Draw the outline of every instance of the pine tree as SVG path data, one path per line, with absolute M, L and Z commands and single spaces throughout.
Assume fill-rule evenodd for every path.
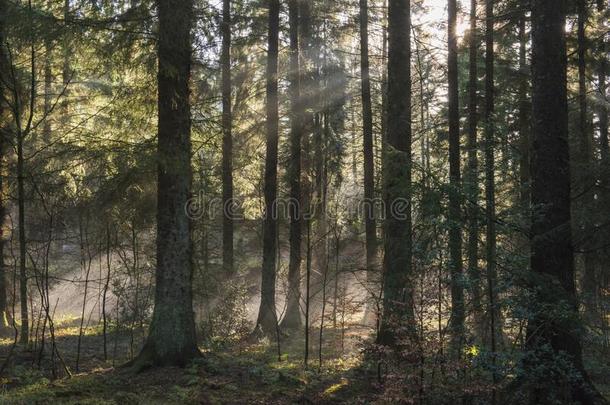
M 531 391 L 531 403 L 549 403 L 553 400 L 586 404 L 603 403 L 590 385 L 582 363 L 581 345 L 574 276 L 574 256 L 571 227 L 570 162 L 568 139 L 567 65 L 565 30 L 566 1 L 551 2 L 544 0 L 533 0 L 532 5 L 532 120 L 533 124 L 532 185 L 532 203 L 536 212 L 532 219 L 531 240 L 531 267 L 535 306 L 529 319 L 527 331 L 527 346 L 532 356 L 526 364 L 526 370 L 533 373 L 532 367 L 559 367 L 564 375 L 580 374 L 580 378 L 571 378 L 568 385 L 560 384 L 553 378 L 548 376 L 536 383 Z M 559 360 L 563 356 L 568 363 Z
M 375 269 L 377 245 L 376 234 L 376 223 L 373 210 L 374 188 L 374 165 L 373 142 L 373 120 L 371 102 L 371 90 L 369 61 L 368 26 L 368 0 L 360 0 L 359 6 L 360 42 L 361 95 L 362 99 L 363 135 L 364 175 L 364 202 L 371 205 L 368 210 L 365 210 L 365 243 L 367 279 L 372 282 Z
M 266 79 L 266 128 L 267 134 L 266 147 L 264 192 L 265 202 L 265 215 L 263 223 L 263 256 L 261 290 L 261 297 L 256 328 L 265 334 L 272 336 L 276 332 L 277 320 L 275 301 L 276 266 L 277 246 L 277 217 L 276 213 L 277 185 L 278 141 L 279 134 L 278 121 L 278 51 L 280 0 L 268 0 L 268 41 Z
M 302 235 L 301 226 L 302 222 L 301 203 L 301 158 L 303 123 L 303 100 L 301 99 L 300 84 L 301 75 L 300 66 L 299 29 L 299 0 L 290 0 L 288 4 L 290 29 L 290 88 L 291 108 L 290 115 L 291 123 L 290 146 L 290 156 L 288 176 L 290 191 L 290 226 L 289 235 L 290 253 L 288 277 L 288 286 L 286 314 L 281 324 L 282 329 L 298 329 L 301 325 L 301 296 L 300 291 L 301 275 L 300 271 L 301 265 L 301 245 Z
M 458 75 L 456 27 L 457 19 L 457 4 L 455 0 L 448 0 L 448 71 L 449 149 L 449 174 L 450 180 L 448 221 L 449 225 L 449 251 L 450 255 L 449 264 L 451 276 L 451 328 L 452 340 L 451 349 L 455 357 L 459 356 L 464 337 L 464 320 L 465 316 L 463 290 L 461 227 L 461 211 L 460 196 L 461 190 L 460 167 L 460 133 L 459 110 Z
M 5 247 L 4 221 L 6 209 L 5 188 L 5 159 L 6 139 L 7 133 L 6 129 L 7 123 L 4 121 L 6 106 L 4 101 L 6 88 L 3 80 L 0 80 L 0 180 L 0 278 L 0 333 L 4 333 L 9 328 L 7 291 L 8 291 L 6 268 L 4 260 L 4 245 Z M 7 64 L 5 49 L 6 6 L 5 0 L 0 0 L 0 77 L 6 78 Z
M 222 77 L 222 128 L 223 132 L 222 155 L 222 183 L 223 205 L 223 249 L 222 254 L 224 271 L 230 275 L 234 272 L 233 238 L 234 230 L 232 213 L 233 197 L 233 164 L 232 119 L 232 103 L 231 93 L 232 89 L 231 80 L 231 0 L 223 0 L 222 21 L 221 25 L 222 41 L 221 63 Z
M 173 365 L 184 366 L 199 353 L 196 340 L 194 315 L 192 303 L 192 258 L 191 221 L 184 210 L 190 197 L 191 177 L 191 139 L 190 96 L 189 84 L 191 73 L 191 28 L 193 20 L 193 3 L 189 0 L 157 0 L 159 16 L 158 63 L 158 180 L 157 203 L 157 262 L 154 310 L 148 336 L 140 354 L 131 365 L 136 370 L 151 365 L 166 366 Z
M 411 203 L 412 198 L 411 179 L 412 170 L 411 151 L 411 49 L 410 40 L 411 21 L 409 0 L 390 0 L 388 14 L 388 102 L 387 125 L 387 147 L 384 171 L 384 192 L 385 212 L 384 235 L 385 239 L 383 307 L 382 321 L 377 341 L 382 344 L 391 345 L 397 344 L 396 326 L 406 326 L 412 338 L 415 334 L 412 283 L 412 226 Z

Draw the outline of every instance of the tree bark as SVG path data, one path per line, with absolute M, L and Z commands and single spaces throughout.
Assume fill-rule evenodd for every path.
M 531 166 L 532 180 L 532 204 L 539 213 L 532 218 L 531 238 L 531 266 L 535 305 L 532 309 L 527 329 L 527 347 L 534 357 L 526 362 L 526 374 L 532 366 L 539 370 L 541 366 L 557 367 L 558 362 L 552 361 L 562 354 L 571 364 L 572 368 L 564 366 L 562 372 L 573 374 L 574 370 L 582 375 L 583 381 L 573 378 L 569 378 L 570 384 L 561 384 L 545 375 L 543 381 L 538 381 L 531 391 L 531 403 L 550 403 L 554 394 L 557 400 L 587 404 L 596 403 L 599 399 L 588 380 L 582 364 L 581 346 L 574 274 L 574 257 L 571 232 L 570 163 L 568 136 L 567 64 L 565 35 L 564 31 L 566 7 L 565 1 L 533 0 L 532 5 L 532 94 L 533 150 Z
M 466 189 L 468 202 L 467 206 L 468 232 L 467 252 L 468 260 L 468 274 L 470 281 L 470 291 L 474 315 L 475 333 L 479 339 L 482 335 L 482 319 L 480 273 L 478 262 L 479 258 L 478 246 L 479 228 L 479 209 L 478 158 L 477 154 L 478 150 L 477 128 L 478 124 L 477 95 L 478 70 L 477 65 L 477 52 L 479 44 L 479 39 L 477 27 L 477 0 L 471 0 L 469 43 L 469 68 L 468 91 L 468 136 L 467 140 L 468 162 L 466 173 Z
M 108 361 L 107 340 L 108 318 L 106 311 L 108 291 L 110 286 L 111 276 L 112 271 L 111 262 L 111 253 L 110 226 L 108 222 L 106 222 L 106 249 L 105 253 L 106 257 L 106 271 L 107 271 L 103 287 L 102 298 L 102 308 L 101 308 L 103 332 L 103 345 L 104 361 Z
M 72 72 L 70 63 L 71 53 L 71 45 L 69 37 L 69 21 L 71 17 L 70 14 L 70 0 L 64 0 L 63 12 L 65 35 L 63 39 L 63 62 L 62 67 L 63 95 L 60 106 L 61 111 L 60 118 L 61 123 L 65 126 L 69 123 L 69 99 L 69 85 L 72 78 Z
M 382 91 L 381 94 L 381 118 L 380 122 L 381 154 L 381 178 L 377 181 L 383 183 L 384 166 L 387 146 L 387 114 L 388 110 L 387 105 L 387 49 L 388 45 L 387 22 L 387 15 L 388 11 L 387 0 L 384 0 L 382 7 L 382 56 L 381 61 L 382 65 L 381 86 Z M 382 190 L 382 185 L 378 187 Z M 383 232 L 383 228 L 382 226 L 381 232 Z
M 45 119 L 43 125 L 43 141 L 47 144 L 51 142 L 51 123 L 48 115 L 50 114 L 52 106 L 52 84 L 53 78 L 51 62 L 52 58 L 52 44 L 50 38 L 45 38 L 44 45 L 45 54 L 44 69 L 44 113 Z
M 586 0 L 577 0 L 578 17 L 577 26 L 577 54 L 578 76 L 578 101 L 579 109 L 578 130 L 580 150 L 579 149 L 582 167 L 580 168 L 582 181 L 583 179 L 585 183 L 581 185 L 586 196 L 592 191 L 587 189 L 591 186 L 589 168 L 589 161 L 591 157 L 591 146 L 587 115 L 588 114 L 587 95 L 586 59 L 587 49 L 586 27 L 588 16 L 587 4 Z
M 221 67 L 222 73 L 222 127 L 223 133 L 222 156 L 222 183 L 223 205 L 223 248 L 222 252 L 223 262 L 223 267 L 226 274 L 231 275 L 234 271 L 234 255 L 233 238 L 234 230 L 232 213 L 233 201 L 233 171 L 232 140 L 231 73 L 231 60 L 230 56 L 231 42 L 231 0 L 223 0 L 222 21 L 221 27 L 222 39 Z
M 598 72 L 599 89 L 602 102 L 600 102 L 597 112 L 599 121 L 600 143 L 601 167 L 601 173 L 602 187 L 607 190 L 609 186 L 610 166 L 610 155 L 608 115 L 608 95 L 607 90 L 608 86 L 607 81 L 608 57 L 609 48 L 608 37 L 607 33 L 601 38 L 599 46 L 600 52 Z M 601 21 L 605 21 L 609 6 L 604 2 L 607 0 L 598 0 L 597 5 Z M 610 197 L 610 192 L 606 191 L 606 198 Z
M 494 0 L 486 0 L 486 23 L 485 40 L 486 44 L 485 65 L 485 114 L 484 118 L 485 126 L 485 192 L 486 208 L 485 212 L 486 220 L 486 270 L 487 274 L 490 329 L 490 346 L 492 353 L 496 352 L 497 340 L 500 334 L 499 321 L 499 310 L 497 301 L 496 262 L 495 190 L 495 158 L 494 154 L 495 138 L 494 109 L 495 111 L 494 68 L 494 16 L 493 12 Z
M 4 186 L 5 188 L 4 156 L 6 141 L 4 128 L 8 125 L 3 119 L 0 123 L 0 330 L 6 330 L 9 326 L 9 315 L 7 295 L 8 290 L 6 269 L 4 259 L 5 234 L 4 233 L 4 220 L 6 211 Z M 6 78 L 7 61 L 4 46 L 5 42 L 6 4 L 4 0 L 0 0 L 0 75 Z M 4 101 L 7 89 L 5 87 L 4 80 L 0 80 L 0 119 L 5 118 L 5 111 L 6 107 Z
M 531 128 L 531 119 L 530 115 L 531 109 L 531 104 L 528 100 L 529 72 L 527 62 L 527 49 L 528 35 L 526 31 L 526 18 L 525 13 L 521 16 L 519 23 L 519 68 L 520 72 L 519 95 L 519 125 L 520 147 L 520 163 L 519 167 L 520 171 L 520 199 L 521 207 L 524 211 L 526 218 L 526 224 L 529 225 L 530 187 L 530 156 L 531 142 L 530 138 Z
M 601 97 L 601 101 L 598 106 L 597 113 L 599 121 L 599 135 L 601 162 L 601 168 L 600 175 L 602 182 L 602 187 L 607 190 L 609 186 L 610 168 L 610 146 L 608 143 L 608 85 L 607 81 L 608 69 L 608 53 L 610 46 L 608 42 L 608 32 L 600 39 L 599 50 L 599 63 L 597 75 L 599 82 L 599 89 Z M 600 19 L 602 23 L 606 20 L 606 16 L 608 12 L 607 0 L 597 0 L 597 9 L 600 14 Z M 606 190 L 606 200 L 610 194 Z
M 191 29 L 193 18 L 193 5 L 191 0 L 157 0 L 159 20 L 158 50 L 158 153 L 157 230 L 157 258 L 155 304 L 148 336 L 143 349 L 132 365 L 137 369 L 148 366 L 185 366 L 193 358 L 198 356 L 192 300 L 192 256 L 191 221 L 185 210 L 189 197 L 192 177 L 191 162 L 191 140 L 190 95 L 189 84 L 191 69 Z
M 595 256 L 591 250 L 593 246 L 591 242 L 592 230 L 592 218 L 587 213 L 591 209 L 594 202 L 594 193 L 595 179 L 593 174 L 592 155 L 592 136 L 588 121 L 586 62 L 587 47 L 586 28 L 588 17 L 587 5 L 585 0 L 577 0 L 577 56 L 578 78 L 578 141 L 579 149 L 575 159 L 571 160 L 576 163 L 577 191 L 578 199 L 575 213 L 579 239 L 584 242 L 578 247 L 586 252 L 582 254 L 584 264 L 583 281 L 583 294 L 582 299 L 585 306 L 585 315 L 593 314 L 595 310 L 596 283 Z
M 308 366 L 309 354 L 309 350 L 310 342 L 309 344 L 310 332 L 310 318 L 311 296 L 310 288 L 311 289 L 312 256 L 311 231 L 311 219 L 306 219 L 306 261 L 305 308 L 305 317 L 304 340 L 304 365 L 306 369 Z
M 599 146 L 600 156 L 598 169 L 598 179 L 600 192 L 597 202 L 601 209 L 597 211 L 602 213 L 601 222 L 606 221 L 608 218 L 603 216 L 610 205 L 610 155 L 608 113 L 608 85 L 607 80 L 608 58 L 610 50 L 608 39 L 608 32 L 600 40 L 598 46 L 599 55 L 598 70 L 598 84 L 600 101 L 597 105 L 596 114 L 598 118 L 599 140 Z M 597 318 L 600 319 L 603 333 L 607 332 L 608 322 L 603 315 L 604 311 L 600 311 L 600 290 L 603 288 L 608 288 L 608 277 L 599 277 L 593 292 L 597 301 L 592 304 L 596 306 L 596 311 L 603 313 Z M 603 27 L 607 20 L 608 10 L 609 6 L 607 0 L 598 0 L 597 4 L 600 26 Z M 610 257 L 610 249 L 606 247 L 597 252 L 600 264 L 608 261 Z M 600 233 L 595 241 L 606 241 L 610 239 L 610 233 L 606 226 L 606 230 Z
M 5 185 L 4 172 L 4 137 L 0 135 L 0 334 L 9 328 L 9 312 L 7 294 L 8 289 L 6 269 L 4 258 L 4 248 L 5 244 L 4 223 L 6 209 L 5 206 L 5 193 L 4 189 Z M 0 116 L 2 116 L 2 107 L 0 107 Z M 3 90 L 0 86 L 0 91 L 4 91 Z
M 276 215 L 278 144 L 278 59 L 279 22 L 280 4 L 279 0 L 268 0 L 269 13 L 268 18 L 268 41 L 266 79 L 266 128 L 267 132 L 266 149 L 264 194 L 265 202 L 265 217 L 263 223 L 263 256 L 261 290 L 261 299 L 257 321 L 257 328 L 267 335 L 272 336 L 276 333 L 277 321 L 275 298 L 277 239 L 277 220 Z
M 290 199 L 289 212 L 290 220 L 289 239 L 290 251 L 288 275 L 288 285 L 286 313 L 281 325 L 283 329 L 296 329 L 302 326 L 300 301 L 301 263 L 301 241 L 302 237 L 301 228 L 302 219 L 300 206 L 301 202 L 301 141 L 303 129 L 303 109 L 300 91 L 299 28 L 299 0 L 290 0 L 288 3 L 290 30 L 290 95 L 291 102 L 290 109 L 291 130 L 290 139 L 290 158 L 288 172 L 288 178 L 290 190 Z
M 374 164 L 373 141 L 373 122 L 371 100 L 371 90 L 369 66 L 368 21 L 368 0 L 360 0 L 359 4 L 360 8 L 359 23 L 360 21 L 360 56 L 361 78 L 362 115 L 363 119 L 363 144 L 364 166 L 364 198 L 365 204 L 370 204 L 370 208 L 364 210 L 366 263 L 367 279 L 369 282 L 373 281 L 376 263 L 376 222 L 374 216 L 373 206 L 374 194 Z
M 449 248 L 450 258 L 449 263 L 451 278 L 451 315 L 450 328 L 452 337 L 451 346 L 452 355 L 458 358 L 463 341 L 465 313 L 464 309 L 463 288 L 463 268 L 462 257 L 460 191 L 461 184 L 460 173 L 460 138 L 458 76 L 456 25 L 457 15 L 457 5 L 456 0 L 448 0 L 448 106 L 449 114 L 448 118 L 449 124 L 449 176 L 450 180 L 449 195 L 449 210 L 448 214 L 449 230 Z
M 24 147 L 24 135 L 19 127 L 17 133 L 17 180 L 18 216 L 19 246 L 19 279 L 21 319 L 20 344 L 27 345 L 29 341 L 29 320 L 27 304 L 28 285 L 26 262 L 27 254 L 25 220 L 25 167 L 23 145 Z
M 396 326 L 407 327 L 409 336 L 415 337 L 415 321 L 413 307 L 413 297 L 411 281 L 412 273 L 412 252 L 411 177 L 412 170 L 411 151 L 411 71 L 410 62 L 411 56 L 410 33 L 411 28 L 410 7 L 410 0 L 390 0 L 388 16 L 388 44 L 389 48 L 388 79 L 387 149 L 386 164 L 384 168 L 385 231 L 384 281 L 384 306 L 381 326 L 378 337 L 378 343 L 386 345 L 395 345 L 398 337 Z

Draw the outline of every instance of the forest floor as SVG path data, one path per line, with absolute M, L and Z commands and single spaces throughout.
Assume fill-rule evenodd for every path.
M 312 329 L 308 368 L 303 365 L 304 336 L 284 336 L 281 340 L 280 359 L 275 342 L 264 341 L 256 343 L 236 342 L 210 350 L 202 350 L 202 356 L 185 368 L 151 369 L 135 374 L 122 367 L 137 351 L 142 342 L 142 333 L 131 333 L 128 329 L 120 333 L 109 332 L 107 343 L 108 360 L 104 360 L 102 329 L 98 326 L 86 328 L 82 336 L 78 372 L 76 368 L 76 356 L 79 338 L 79 321 L 74 319 L 57 322 L 56 335 L 57 348 L 72 376 L 68 379 L 60 363 L 55 359 L 56 379 L 51 372 L 53 366 L 49 354 L 49 342 L 46 342 L 46 356 L 39 362 L 40 342 L 27 350 L 18 345 L 13 346 L 12 338 L 0 339 L 0 369 L 14 346 L 6 368 L 0 371 L 0 404 L 222 404 L 280 404 L 387 403 L 378 380 L 377 369 L 363 361 L 362 348 L 368 336 L 367 330 L 355 324 L 343 330 L 325 329 L 322 367 L 319 366 L 319 330 Z M 610 398 L 606 360 L 589 358 L 590 374 L 605 397 Z
M 150 369 L 134 375 L 119 366 L 129 359 L 132 336 L 128 333 L 108 337 L 108 357 L 124 352 L 124 357 L 117 356 L 115 360 L 103 361 L 103 338 L 100 328 L 88 328 L 82 336 L 79 372 L 75 370 L 79 327 L 69 322 L 57 326 L 57 347 L 72 374 L 71 378 L 52 378 L 50 360 L 46 357 L 38 367 L 37 352 L 31 349 L 27 351 L 17 346 L 11 356 L 9 367 L 0 379 L 0 404 L 235 404 L 350 403 L 367 402 L 376 391 L 374 374 L 368 372 L 361 366 L 356 343 L 362 341 L 363 331 L 349 331 L 344 338 L 330 330 L 325 338 L 328 347 L 323 353 L 323 366 L 319 367 L 317 333 L 312 331 L 312 347 L 308 369 L 303 366 L 303 337 L 285 338 L 281 348 L 282 356 L 278 360 L 277 347 L 272 341 L 254 344 L 238 343 L 224 349 L 206 351 L 187 368 Z M 0 340 L 0 364 L 5 358 L 13 343 L 12 339 Z M 345 356 L 331 357 L 330 352 L 341 352 L 341 340 L 345 343 Z

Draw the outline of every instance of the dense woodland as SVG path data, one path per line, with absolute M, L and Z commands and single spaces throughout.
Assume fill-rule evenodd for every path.
M 608 123 L 610 108 L 610 2 L 605 0 L 0 0 L 0 403 L 180 404 L 185 403 L 607 404 L 610 397 L 610 149 Z

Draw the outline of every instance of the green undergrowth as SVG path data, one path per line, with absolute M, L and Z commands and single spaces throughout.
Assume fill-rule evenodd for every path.
M 54 381 L 28 365 L 14 366 L 8 377 L 0 379 L 0 404 L 216 404 L 235 404 L 239 403 L 264 404 L 308 403 L 355 403 L 359 397 L 364 398 L 370 390 L 363 382 L 358 355 L 338 357 L 325 359 L 322 367 L 318 367 L 317 351 L 311 354 L 313 358 L 306 369 L 303 365 L 302 340 L 295 339 L 290 343 L 286 343 L 279 360 L 276 347 L 268 342 L 238 346 L 219 352 L 204 351 L 202 357 L 194 361 L 186 368 L 149 369 L 138 374 L 130 374 L 127 370 L 102 367 Z

